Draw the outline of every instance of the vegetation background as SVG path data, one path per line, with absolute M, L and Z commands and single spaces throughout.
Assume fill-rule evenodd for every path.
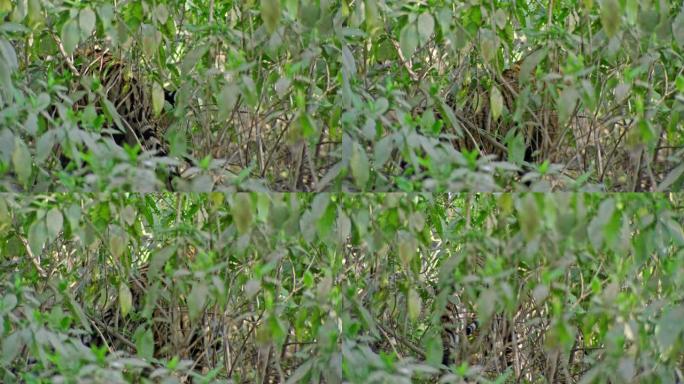
M 0 2 L 0 172 L 3 190 L 16 191 L 182 190 L 375 191 L 446 191 L 557 190 L 668 191 L 682 188 L 682 119 L 684 16 L 681 2 L 664 0 L 438 1 L 351 0 L 169 1 L 162 0 L 120 1 L 4 0 Z
M 143 382 L 324 383 L 679 383 L 684 369 L 684 275 L 683 189 L 684 6 L 680 0 L 467 0 L 272 0 L 222 1 L 0 0 L 0 241 L 0 381 L 35 383 Z M 592 193 L 638 191 L 652 194 Z
M 413 382 L 630 383 L 675 383 L 684 368 L 684 304 L 681 285 L 684 280 L 684 237 L 681 195 L 615 194 L 305 194 L 215 194 L 5 195 L 0 200 L 0 325 L 1 333 L 0 376 L 4 382 L 217 382 L 409 383 Z M 443 316 L 454 303 L 478 319 L 478 334 L 447 346 L 441 336 L 446 329 L 463 329 L 462 318 L 444 323 Z M 513 363 L 499 364 L 506 348 L 501 324 L 508 324 L 515 337 Z M 442 364 L 444 347 L 452 348 L 457 358 L 447 366 Z

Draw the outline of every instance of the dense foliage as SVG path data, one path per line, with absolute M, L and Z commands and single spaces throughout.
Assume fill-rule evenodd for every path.
M 8 190 L 65 191 L 142 190 L 291 190 L 432 191 L 549 189 L 670 190 L 683 186 L 682 137 L 684 14 L 681 2 L 664 0 L 448 1 L 343 0 L 177 1 L 158 0 L 126 1 L 1 0 L 0 7 L 0 188 Z
M 213 194 L 199 195 L 4 195 L 0 200 L 0 378 L 5 382 L 80 382 L 183 381 L 192 376 L 196 382 L 314 382 L 319 383 L 480 382 L 573 383 L 638 382 L 671 383 L 684 371 L 684 307 L 682 284 L 684 280 L 684 201 L 680 195 L 526 194 L 522 195 L 328 194 Z M 456 303 L 478 320 L 478 332 L 454 344 L 455 361 L 443 366 L 442 316 L 448 303 Z M 509 367 L 499 365 L 503 323 L 509 323 L 516 346 Z

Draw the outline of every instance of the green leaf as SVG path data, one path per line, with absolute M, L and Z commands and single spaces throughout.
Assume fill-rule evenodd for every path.
M 506 26 L 508 20 L 508 16 L 504 10 L 502 9 L 497 9 L 497 10 L 494 14 L 494 21 L 496 25 L 499 29 L 504 29 Z
M 125 317 L 129 314 L 133 304 L 132 299 L 132 294 L 126 282 L 121 282 L 119 285 L 119 303 L 121 315 Z
M 393 138 L 390 136 L 386 136 L 381 139 L 375 143 L 374 149 L 373 160 L 376 167 L 382 167 L 389 159 L 391 155 L 392 151 L 394 147 L 393 142 Z
M 398 255 L 404 269 L 408 271 L 411 263 L 414 257 L 416 256 L 418 244 L 416 239 L 411 233 L 405 232 L 401 232 L 398 236 Z
M 63 222 L 63 216 L 59 209 L 53 208 L 48 211 L 46 218 L 47 230 L 47 234 L 50 241 L 54 241 L 62 230 Z
M 34 255 L 41 255 L 43 247 L 48 238 L 47 233 L 47 227 L 45 223 L 41 218 L 32 223 L 29 228 L 28 237 L 28 242 L 31 249 Z
M 519 134 L 511 135 L 506 142 L 508 154 L 508 160 L 515 164 L 519 165 L 523 163 L 526 148 L 523 136 Z
M 498 87 L 494 85 L 490 92 L 490 111 L 492 120 L 497 120 L 501 115 L 503 108 L 503 97 Z
M 152 100 L 153 112 L 156 117 L 162 112 L 164 105 L 164 92 L 162 86 L 158 82 L 154 82 L 152 86 Z
M 118 260 L 124 253 L 126 249 L 127 240 L 124 233 L 120 230 L 114 230 L 110 233 L 109 240 L 109 245 L 110 251 L 114 258 Z
M 147 328 L 143 324 L 137 328 L 134 334 L 134 338 L 136 347 L 137 355 L 142 358 L 149 360 L 153 359 L 155 346 L 154 343 L 154 338 L 152 330 Z
M 247 298 L 250 299 L 254 298 L 261 288 L 261 281 L 257 279 L 250 279 L 245 285 L 244 290 Z
M 235 225 L 239 233 L 242 234 L 247 233 L 250 229 L 253 222 L 253 208 L 251 198 L 249 193 L 237 193 L 234 198 L 231 207 L 231 211 Z
M 261 17 L 265 26 L 267 31 L 271 34 L 276 31 L 280 19 L 281 13 L 280 4 L 280 0 L 261 0 Z
M 218 113 L 219 120 L 225 120 L 230 117 L 237 102 L 240 92 L 239 87 L 236 85 L 231 83 L 223 86 L 218 96 L 218 104 L 219 108 Z
M 606 34 L 609 38 L 614 36 L 620 28 L 623 13 L 618 0 L 602 0 L 600 4 L 601 12 L 601 22 L 604 30 Z
M 526 84 L 528 81 L 530 76 L 533 71 L 541 61 L 545 58 L 548 51 L 545 47 L 535 51 L 525 58 L 521 65 L 519 75 L 519 79 L 521 84 Z
M 177 246 L 173 245 L 170 245 L 155 251 L 152 253 L 151 258 L 149 271 L 151 279 L 152 278 L 156 277 L 170 258 L 172 256 L 176 253 Z
M 157 30 L 154 26 L 147 24 L 143 24 L 141 29 L 142 31 L 142 46 L 143 52 L 147 58 L 152 59 L 156 56 L 157 50 L 161 42 L 162 38 L 161 32 Z
M 611 198 L 608 198 L 601 203 L 597 214 L 587 227 L 589 238 L 592 244 L 595 249 L 600 249 L 604 242 L 604 238 L 605 234 L 604 229 L 606 225 L 612 217 L 615 209 L 615 200 Z
M 63 26 L 60 34 L 63 46 L 67 54 L 71 55 L 75 50 L 80 40 L 80 28 L 75 20 L 68 20 Z
M 41 2 L 38 0 L 28 0 L 28 20 L 30 25 L 35 26 L 39 23 L 41 23 L 44 19 L 42 12 Z
M 342 56 L 341 54 L 342 63 L 344 67 L 349 73 L 353 75 L 357 73 L 355 61 L 352 53 L 346 45 L 342 47 Z
M 419 43 L 418 36 L 418 31 L 415 25 L 410 23 L 408 24 L 401 30 L 400 35 L 399 44 L 400 42 L 400 48 L 405 59 L 409 60 L 417 48 Z
M 32 159 L 28 148 L 22 139 L 16 136 L 14 148 L 12 155 L 12 163 L 18 180 L 22 185 L 27 186 L 32 173 Z
M 519 217 L 520 226 L 525 240 L 530 241 L 535 238 L 538 234 L 537 232 L 540 226 L 540 214 L 538 205 L 532 195 L 528 195 L 519 201 L 519 205 L 516 206 Z
M 14 331 L 7 336 L 3 337 L 2 346 L 2 362 L 5 364 L 9 364 L 15 360 L 23 348 L 25 343 L 21 335 L 21 331 Z
M 478 321 L 485 323 L 490 319 L 496 308 L 497 302 L 497 294 L 495 290 L 490 288 L 483 291 L 479 296 L 477 302 Z
M 341 210 L 338 215 L 336 224 L 337 228 L 337 240 L 340 245 L 344 244 L 347 240 L 351 233 L 352 224 L 350 218 Z
M 564 88 L 559 97 L 558 104 L 558 117 L 560 125 L 564 125 L 568 123 L 573 114 L 579 98 L 579 93 L 573 86 L 568 86 Z
M 490 30 L 486 29 L 482 29 L 480 32 L 480 40 L 481 42 L 480 47 L 482 56 L 485 62 L 488 63 L 492 62 L 496 54 L 499 47 L 499 41 L 498 37 L 495 33 Z
M 435 22 L 433 16 L 429 13 L 425 12 L 420 15 L 417 20 L 417 26 L 418 32 L 420 39 L 421 44 L 424 44 L 428 42 L 430 38 L 434 31 Z
M 95 28 L 96 20 L 96 15 L 94 11 L 90 7 L 86 7 L 80 11 L 79 16 L 79 25 L 83 35 L 85 36 L 89 36 Z
M 355 182 L 356 186 L 360 189 L 365 189 L 367 183 L 369 179 L 370 170 L 370 166 L 367 155 L 362 147 L 356 142 L 353 147 L 352 154 L 350 160 L 350 164 L 351 172 Z
M 626 0 L 625 7 L 625 11 L 628 23 L 631 25 L 635 25 L 637 20 L 638 13 L 639 7 L 639 1 L 637 0 Z
M 169 16 L 169 12 L 167 6 L 164 4 L 158 4 L 155 9 L 155 13 L 156 17 L 160 24 L 166 24 L 167 21 Z
M 193 287 L 187 299 L 188 309 L 188 313 L 191 320 L 195 320 L 202 314 L 205 305 L 207 301 L 207 297 L 209 293 L 207 285 L 203 282 L 198 282 L 193 285 Z
M 411 288 L 409 291 L 407 304 L 408 306 L 408 311 L 409 319 L 413 321 L 417 320 L 421 312 L 422 308 L 422 301 L 420 296 L 415 289 Z
M 680 48 L 684 48 L 684 9 L 683 7 L 673 21 L 672 26 L 672 32 L 674 39 Z M 634 1 L 636 0 L 631 0 Z
M 675 82 L 676 88 L 680 93 L 684 93 L 684 76 L 680 75 L 677 75 Z

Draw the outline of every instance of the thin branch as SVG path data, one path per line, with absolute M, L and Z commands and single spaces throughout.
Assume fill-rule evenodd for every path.
M 36 257 L 32 251 L 30 246 L 27 240 L 24 236 L 18 235 L 19 238 L 25 247 L 27 253 L 32 263 L 38 271 L 40 275 L 40 276 L 44 278 L 48 276 L 47 272 L 40 266 L 40 261 L 39 257 Z
M 56 34 L 52 33 L 51 34 L 52 38 L 54 39 L 58 47 L 60 52 L 63 56 L 67 64 L 67 65 L 73 74 L 80 77 L 81 76 L 79 71 L 78 70 L 74 65 L 73 60 L 69 54 L 68 55 L 66 51 L 61 40 Z

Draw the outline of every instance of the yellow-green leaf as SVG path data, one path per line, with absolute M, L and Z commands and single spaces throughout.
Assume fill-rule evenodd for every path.
M 500 29 L 504 29 L 506 25 L 508 20 L 508 16 L 504 10 L 502 9 L 498 9 L 494 14 L 494 19 L 496 26 Z
M 249 193 L 237 193 L 235 196 L 231 206 L 231 212 L 233 216 L 233 219 L 239 233 L 243 234 L 249 231 L 253 221 L 253 210 L 251 198 Z
M 277 28 L 280 18 L 281 9 L 280 8 L 280 0 L 261 0 L 261 17 L 268 32 L 273 33 Z
M 158 82 L 154 82 L 152 88 L 152 100 L 153 112 L 156 117 L 162 112 L 164 104 L 164 94 L 162 86 Z
M 167 21 L 169 16 L 169 12 L 167 6 L 164 4 L 158 4 L 156 8 L 155 14 L 157 19 L 161 24 L 165 24 Z
M 127 316 L 132 308 L 132 294 L 128 286 L 125 282 L 121 282 L 119 286 L 119 302 L 121 314 L 124 318 Z
M 156 54 L 156 52 L 161 42 L 161 32 L 156 29 L 152 25 L 144 24 L 142 27 L 142 43 L 143 53 L 149 58 L 153 58 Z
M 350 164 L 352 175 L 354 179 L 356 186 L 360 189 L 364 189 L 369 179 L 370 167 L 367 155 L 363 149 L 359 144 L 355 144 L 353 148 L 352 153 L 350 160 Z
M 482 57 L 483 57 L 484 61 L 488 63 L 492 61 L 494 58 L 499 45 L 499 41 L 497 35 L 491 31 L 487 29 L 483 29 L 480 34 L 481 45 L 480 45 Z
M 398 250 L 399 258 L 402 264 L 406 270 L 408 270 L 411 262 L 415 256 L 417 252 L 417 242 L 414 236 L 409 233 L 404 232 L 399 235 L 398 244 Z
M 38 0 L 28 0 L 28 20 L 30 25 L 36 25 L 40 23 L 44 20 L 44 15 L 43 17 L 41 2 Z
M 622 15 L 622 11 L 620 5 L 617 0 L 603 0 L 600 5 L 601 11 L 601 20 L 603 28 L 605 32 L 608 37 L 612 37 L 616 34 L 620 27 Z
M 410 319 L 415 321 L 419 317 L 422 307 L 422 301 L 418 292 L 414 289 L 410 289 L 408 296 L 408 314 Z
M 490 111 L 492 120 L 497 120 L 501 115 L 503 108 L 503 97 L 498 87 L 493 85 L 490 94 Z
M 115 259 L 119 259 L 124 252 L 125 251 L 126 243 L 127 242 L 124 234 L 119 231 L 114 232 L 116 233 L 111 233 L 109 239 L 109 245 L 111 254 L 113 255 Z

